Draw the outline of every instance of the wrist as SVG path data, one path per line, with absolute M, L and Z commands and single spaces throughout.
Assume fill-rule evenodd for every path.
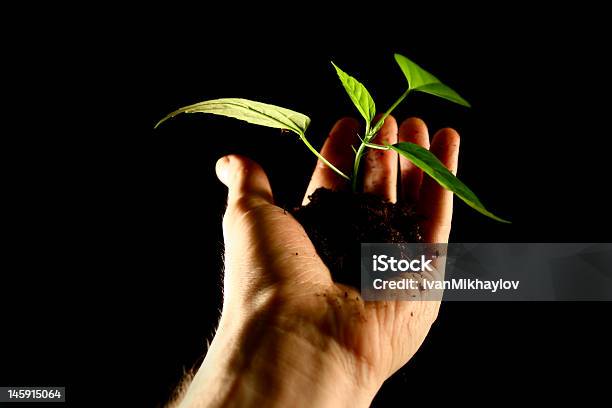
M 263 405 L 268 406 L 369 406 L 381 383 L 369 380 L 372 376 L 368 367 L 345 351 L 337 342 L 307 322 L 291 319 L 293 323 L 289 324 L 277 318 L 271 319 L 265 317 L 248 319 L 244 324 L 226 324 L 222 321 L 205 359 L 190 387 L 181 406 Z

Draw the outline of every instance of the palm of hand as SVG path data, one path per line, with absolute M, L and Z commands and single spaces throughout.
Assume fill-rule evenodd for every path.
M 335 283 L 302 227 L 290 214 L 273 204 L 270 186 L 261 168 L 247 159 L 232 155 L 218 167 L 219 176 L 229 187 L 228 207 L 223 225 L 226 245 L 224 315 L 227 310 L 265 311 L 268 322 L 283 332 L 292 333 L 314 344 L 321 342 L 323 336 L 336 357 L 348 366 L 355 367 L 361 373 L 382 382 L 410 359 L 423 341 L 438 313 L 439 301 L 402 301 L 364 302 L 356 289 Z M 444 190 L 402 158 L 398 167 L 396 152 L 369 151 L 364 167 L 364 190 L 378 194 L 392 201 L 397 200 L 397 171 L 401 172 L 400 199 L 414 200 L 427 219 L 422 226 L 426 242 L 447 242 L 452 210 L 452 193 Z M 343 119 L 336 124 L 322 150 L 324 156 L 342 170 L 350 169 L 352 162 L 350 144 L 355 142 L 358 124 L 351 119 Z M 409 141 L 429 148 L 429 137 L 425 124 L 417 119 L 406 120 L 398 131 L 394 118 L 388 117 L 377 138 L 377 142 Z M 451 171 L 456 172 L 459 139 L 457 133 L 444 128 L 435 135 L 430 148 Z M 344 188 L 345 181 L 319 162 L 307 190 L 305 200 L 317 187 Z

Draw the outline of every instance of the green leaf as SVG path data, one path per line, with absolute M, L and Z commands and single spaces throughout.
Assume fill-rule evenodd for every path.
M 398 63 L 408 82 L 410 91 L 411 90 L 427 93 L 449 100 L 463 106 L 470 107 L 470 104 L 452 89 L 444 84 L 434 76 L 406 57 L 400 54 L 394 54 L 396 62 Z
M 239 119 L 253 124 L 270 127 L 290 130 L 298 134 L 303 142 L 312 153 L 316 155 L 319 159 L 342 177 L 346 179 L 351 179 L 337 168 L 318 152 L 309 142 L 306 137 L 306 131 L 310 123 L 310 118 L 300 113 L 273 105 L 258 102 L 245 99 L 233 98 L 224 98 L 213 100 L 205 101 L 181 108 L 169 114 L 156 124 L 155 128 L 165 121 L 181 113 L 209 113 Z
M 365 86 L 353 77 L 347 74 L 332 62 L 332 63 L 347 93 L 358 110 L 364 118 L 369 126 L 369 125 L 373 119 L 376 112 L 375 104 L 370 94 L 365 87 Z
M 428 150 L 416 144 L 407 142 L 402 142 L 393 145 L 389 145 L 390 148 L 409 160 L 435 180 L 442 186 L 454 193 L 471 207 L 483 214 L 498 221 L 506 223 L 511 223 L 495 215 L 488 211 L 473 192 L 455 176 L 439 161 L 435 155 Z
M 290 130 L 300 135 L 304 135 L 310 123 L 310 118 L 300 113 L 273 105 L 263 103 L 245 99 L 235 98 L 224 98 L 222 99 L 210 100 L 183 107 L 169 114 L 157 123 L 155 128 L 165 121 L 181 113 L 206 113 L 225 116 L 245 121 L 253 124 L 270 127 Z

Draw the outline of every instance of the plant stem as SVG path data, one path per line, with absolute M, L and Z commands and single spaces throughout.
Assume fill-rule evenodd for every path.
M 381 145 L 368 143 L 364 143 L 366 147 L 375 149 L 380 150 L 390 150 L 390 147 L 387 145 Z
M 368 122 L 366 125 L 366 130 L 365 135 L 356 153 L 351 181 L 353 193 L 357 191 L 357 187 L 358 173 L 362 156 L 366 147 L 379 148 L 377 149 L 387 150 L 389 149 L 382 146 L 369 144 L 369 141 L 373 138 L 380 128 L 379 123 L 384 123 L 384 121 L 390 114 L 406 97 L 410 91 L 409 87 L 393 104 L 383 115 L 375 125 L 371 129 Z
M 365 142 L 362 141 L 356 153 L 354 164 L 353 172 L 351 180 L 352 187 L 352 191 L 356 193 L 357 189 L 358 172 L 360 164 L 361 156 L 363 155 L 365 147 L 366 147 Z
M 310 151 L 313 153 L 326 165 L 342 177 L 348 180 L 352 180 L 347 175 L 337 168 L 326 159 L 310 144 L 306 138 L 305 134 L 299 134 L 300 138 Z
M 386 119 L 390 114 L 406 97 L 409 93 L 410 92 L 410 88 L 408 88 L 393 104 L 384 114 L 381 118 L 377 123 L 377 124 Z M 370 139 L 366 139 L 367 142 Z M 377 127 L 379 126 L 375 126 L 375 128 Z

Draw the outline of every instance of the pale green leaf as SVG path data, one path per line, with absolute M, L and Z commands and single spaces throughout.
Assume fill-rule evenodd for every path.
M 373 99 L 363 84 L 362 84 L 357 80 L 343 71 L 336 65 L 332 61 L 332 63 L 340 79 L 342 84 L 353 103 L 369 125 L 373 119 L 376 112 L 375 104 Z
M 400 54 L 395 54 L 395 59 L 405 76 L 408 82 L 410 90 L 428 93 L 448 100 L 463 106 L 470 107 L 470 104 L 452 89 L 444 84 L 434 76 L 406 57 Z
M 412 162 L 416 166 L 418 167 L 435 180 L 442 186 L 454 193 L 471 207 L 485 215 L 500 222 L 508 223 L 510 222 L 501 218 L 488 211 L 473 192 L 444 166 L 432 152 L 416 144 L 407 142 L 400 142 L 389 147 Z
M 310 118 L 300 113 L 273 105 L 240 98 L 224 98 L 222 99 L 210 100 L 183 107 L 169 114 L 157 123 L 155 127 L 159 126 L 163 122 L 181 113 L 205 113 L 219 115 L 233 118 L 245 121 L 253 124 L 275 128 L 291 130 L 299 135 L 304 135 L 310 123 Z

